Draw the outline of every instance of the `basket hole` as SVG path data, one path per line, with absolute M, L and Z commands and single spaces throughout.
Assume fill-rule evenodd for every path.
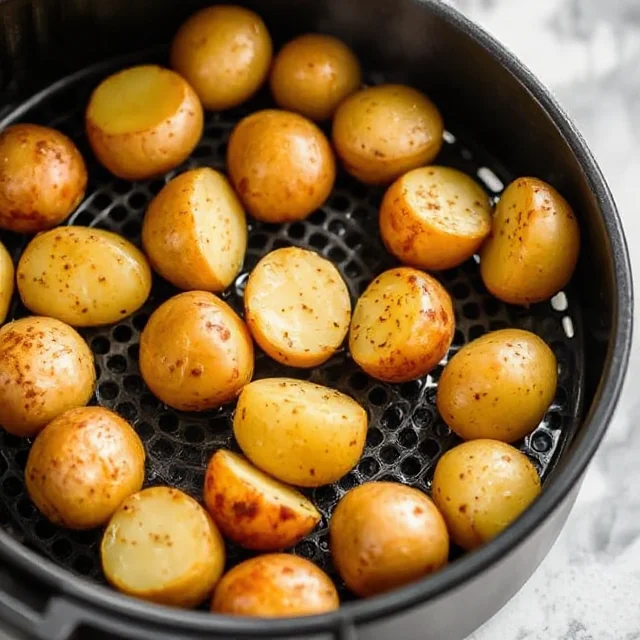
M 391 445 L 387 445 L 380 450 L 380 457 L 383 462 L 387 464 L 392 464 L 396 462 L 400 455 L 398 451 L 395 447 Z
M 263 250 L 267 244 L 268 238 L 265 234 L 259 233 L 249 235 L 248 248 L 256 250 Z
M 203 429 L 197 425 L 189 425 L 186 429 L 184 435 L 185 439 L 190 443 L 197 444 L 204 442 L 205 436 Z
M 173 433 L 177 431 L 179 425 L 179 421 L 177 417 L 173 414 L 165 414 L 160 417 L 158 423 L 160 430 L 166 433 Z
M 466 283 L 462 282 L 458 282 L 450 289 L 455 298 L 462 300 L 468 298 L 471 293 L 471 289 Z
M 327 217 L 326 213 L 318 208 L 308 219 L 310 223 L 314 225 L 321 226 L 325 221 Z
M 350 199 L 346 195 L 342 194 L 337 194 L 332 197 L 329 204 L 330 208 L 340 212 L 346 212 L 350 207 Z
M 53 537 L 57 530 L 53 524 L 48 521 L 44 519 L 39 519 L 36 523 L 34 527 L 35 532 L 37 537 L 42 540 L 47 540 Z
M 461 330 L 457 329 L 456 329 L 454 333 L 453 339 L 452 342 L 452 346 L 458 348 L 465 344 L 465 340 L 464 335 Z
M 154 429 L 152 425 L 146 422 L 139 422 L 136 426 L 136 430 L 138 434 L 142 439 L 146 440 L 150 438 L 154 433 Z
M 346 259 L 347 255 L 344 250 L 337 246 L 333 246 L 328 252 L 328 256 L 333 262 L 340 263 Z
M 158 194 L 166 184 L 163 180 L 155 180 L 148 183 L 148 188 L 150 192 L 154 195 Z
M 345 234 L 346 230 L 346 226 L 343 221 L 334 219 L 330 222 L 328 226 L 328 230 L 333 234 L 337 236 L 341 236 Z
M 63 539 L 58 539 L 53 543 L 51 548 L 53 553 L 59 560 L 63 560 L 70 556 L 72 552 L 72 547 L 71 543 L 67 540 Z
M 142 394 L 141 403 L 142 408 L 149 410 L 154 410 L 159 406 L 160 402 L 156 397 L 148 393 Z
M 119 342 L 124 343 L 128 342 L 132 337 L 133 333 L 130 327 L 126 325 L 120 325 L 113 329 L 112 334 L 115 340 Z
M 98 336 L 92 340 L 91 344 L 91 348 L 94 354 L 99 355 L 103 355 L 109 352 L 110 348 L 110 344 L 109 340 L 102 336 Z
M 444 421 L 438 421 L 434 427 L 434 431 L 437 437 L 441 438 L 445 438 L 451 435 L 451 431 Z
M 273 242 L 272 246 L 274 250 L 279 249 L 290 247 L 292 245 L 288 241 L 282 238 L 276 238 Z M 247 256 L 247 259 L 245 267 L 250 270 L 254 267 L 257 262 L 257 258 L 253 265 L 251 261 L 252 256 Z
M 90 212 L 85 210 L 80 212 L 75 216 L 73 220 L 73 224 L 79 226 L 90 226 L 94 220 L 95 216 Z
M 107 381 L 99 385 L 98 390 L 99 397 L 103 400 L 110 401 L 115 399 L 119 394 L 119 388 L 117 384 L 111 381 Z
M 480 337 L 486 333 L 484 326 L 480 325 L 473 325 L 469 330 L 469 339 L 474 340 Z
M 439 454 L 440 450 L 440 446 L 436 440 L 429 438 L 421 442 L 419 446 L 419 452 L 426 457 L 433 459 Z
M 369 210 L 364 207 L 358 205 L 351 213 L 349 217 L 359 222 L 364 222 L 369 216 Z
M 544 431 L 538 431 L 534 433 L 531 439 L 531 445 L 533 449 L 537 452 L 542 453 L 546 453 L 552 448 L 553 442 L 551 435 Z
M 152 445 L 151 450 L 152 455 L 160 458 L 167 459 L 171 458 L 173 456 L 175 449 L 174 445 L 169 441 L 163 438 L 160 438 Z
M 107 361 L 107 367 L 111 372 L 120 374 L 125 372 L 127 368 L 127 359 L 120 355 L 115 355 L 110 357 Z
M 133 325 L 137 331 L 142 332 L 147 324 L 149 317 L 149 315 L 145 313 L 137 314 L 133 319 Z
M 123 222 L 127 217 L 128 213 L 125 207 L 121 205 L 116 205 L 110 210 L 109 215 L 112 220 L 117 223 Z
M 136 343 L 131 345 L 127 348 L 127 352 L 130 358 L 135 362 L 139 361 L 139 344 Z
M 111 203 L 111 198 L 106 194 L 102 192 L 98 192 L 93 199 L 91 203 L 94 209 L 101 211 L 107 208 Z
M 137 410 L 134 404 L 128 402 L 124 402 L 117 405 L 116 410 L 119 415 L 125 420 L 131 423 L 135 421 L 137 417 Z
M 508 328 L 510 326 L 509 325 L 506 321 L 502 320 L 492 320 L 489 324 L 489 330 L 491 331 L 495 331 Z
M 421 472 L 422 466 L 420 462 L 417 458 L 413 457 L 409 457 L 402 462 L 400 467 L 401 471 L 404 475 L 408 477 L 412 477 L 416 476 Z
M 37 515 L 37 512 L 33 504 L 27 498 L 23 498 L 18 502 L 17 509 L 20 516 L 26 519 L 30 519 Z
M 73 564 L 73 568 L 79 573 L 83 575 L 89 575 L 93 570 L 93 566 L 94 566 L 92 558 L 82 555 L 77 557 Z
M 411 429 L 404 429 L 399 433 L 398 440 L 400 444 L 403 448 L 410 449 L 416 445 L 418 441 L 418 437 L 416 433 Z
M 346 265 L 345 270 L 345 274 L 350 278 L 359 278 L 362 274 L 362 270 L 355 261 L 351 261 Z
M 328 511 L 335 503 L 338 497 L 335 489 L 330 484 L 316 489 L 315 489 L 313 497 L 315 503 L 318 508 L 324 511 Z
M 414 380 L 402 384 L 400 388 L 400 393 L 405 399 L 412 400 L 416 398 L 419 394 L 422 386 L 420 380 Z
M 343 490 L 348 491 L 354 488 L 358 483 L 358 481 L 354 474 L 350 473 L 344 477 L 339 481 L 339 485 Z
M 370 427 L 368 431 L 367 436 L 366 442 L 368 447 L 376 447 L 383 441 L 384 437 L 383 433 L 379 429 L 375 427 Z
M 364 373 L 360 372 L 356 372 L 350 376 L 349 381 L 349 385 L 353 390 L 358 391 L 362 391 L 367 387 L 368 383 L 368 377 Z
M 147 196 L 142 192 L 136 191 L 129 197 L 128 201 L 128 205 L 132 208 L 136 210 L 141 209 L 147 205 L 148 201 Z
M 25 469 L 28 457 L 29 450 L 26 449 L 18 451 L 15 455 L 15 459 L 19 467 L 23 470 Z
M 298 222 L 290 225 L 291 226 L 287 229 L 287 233 L 291 238 L 299 240 L 303 238 L 307 229 L 303 223 Z
M 485 313 L 490 316 L 495 316 L 500 312 L 501 306 L 500 302 L 496 299 L 492 297 L 488 297 L 483 300 L 483 308 Z
M 349 233 L 345 238 L 345 242 L 351 249 L 355 249 L 362 245 L 363 241 L 361 235 L 357 233 Z
M 428 408 L 420 407 L 414 411 L 413 416 L 413 422 L 415 426 L 421 429 L 426 429 L 430 425 L 433 420 L 433 414 Z
M 324 249 L 328 243 L 328 239 L 324 236 L 318 233 L 314 233 L 309 239 L 309 244 L 313 247 L 320 250 Z
M 396 404 L 387 408 L 384 412 L 380 420 L 380 424 L 383 429 L 387 429 L 396 430 L 401 424 L 404 417 L 404 412 L 402 408 Z
M 137 375 L 130 375 L 125 378 L 123 383 L 125 389 L 128 393 L 136 395 L 142 390 L 143 386 L 143 382 L 141 377 Z
M 376 387 L 370 391 L 368 396 L 369 400 L 372 404 L 376 406 L 380 406 L 386 403 L 387 399 L 387 392 L 381 387 Z
M 480 316 L 480 308 L 478 304 L 471 302 L 473 303 L 468 303 L 464 305 L 462 310 L 465 318 L 472 320 L 477 320 Z
M 124 235 L 129 238 L 134 238 L 140 235 L 141 231 L 141 224 L 136 220 L 131 220 L 124 225 L 122 229 Z
M 127 194 L 131 188 L 131 183 L 123 180 L 116 180 L 112 185 L 112 189 L 117 193 L 121 195 Z
M 360 472 L 365 479 L 371 478 L 377 474 L 380 470 L 380 465 L 376 459 L 371 457 L 369 457 L 364 459 L 359 463 L 358 468 Z

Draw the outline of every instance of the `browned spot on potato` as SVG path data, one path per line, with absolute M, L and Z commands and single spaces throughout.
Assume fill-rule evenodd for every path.
M 258 504 L 254 502 L 248 502 L 240 501 L 236 502 L 232 505 L 232 509 L 236 517 L 240 518 L 253 519 L 257 514 L 259 510 Z

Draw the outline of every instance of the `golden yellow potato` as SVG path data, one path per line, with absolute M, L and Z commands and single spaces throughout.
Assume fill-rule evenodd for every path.
M 37 317 L 27 317 L 5 325 L 0 330 L 0 426 L 13 435 L 27 437 L 34 436 L 49 423 L 67 410 L 86 405 L 92 396 L 95 383 L 95 368 L 93 355 L 89 347 L 79 334 L 69 326 L 53 318 Z
M 206 470 L 204 490 L 204 498 L 207 509 L 223 535 L 245 548 L 262 551 L 276 551 L 291 547 L 311 532 L 321 519 L 320 514 L 311 502 L 299 492 L 275 480 L 252 465 L 243 457 L 226 450 L 218 450 L 211 459 Z
M 404 264 L 427 270 L 443 270 L 457 266 L 473 256 L 491 230 L 491 205 L 488 196 L 476 181 L 458 170 L 446 167 L 430 166 L 412 170 L 397 179 L 386 192 L 381 205 L 379 219 L 380 232 L 387 249 Z
M 286 554 L 267 554 L 244 561 L 225 574 L 216 587 L 211 604 L 211 610 L 216 613 L 269 618 L 315 615 L 329 612 L 339 608 L 339 598 L 335 587 L 328 576 L 318 566 L 303 558 Z
M 140 65 L 123 70 L 106 78 L 92 93 L 86 112 L 86 128 L 88 140 L 99 162 L 114 175 L 127 180 L 144 180 L 164 173 L 174 168 L 186 160 L 196 146 L 201 137 L 203 129 L 203 110 L 197 95 L 191 87 L 182 77 L 170 70 L 156 65 Z
M 544 341 L 533 333 L 518 329 L 505 329 L 489 333 L 463 346 L 446 365 L 440 378 L 437 393 L 437 407 L 443 419 L 452 430 L 465 440 L 487 438 L 508 442 L 520 440 L 538 426 L 555 395 L 557 383 L 557 365 L 554 353 Z
M 244 296 L 246 322 L 256 342 L 273 359 L 283 364 L 300 367 L 314 367 L 328 360 L 342 344 L 348 331 L 351 314 L 351 305 L 348 289 L 338 270 L 332 263 L 314 252 L 294 247 L 286 247 L 270 252 L 257 265 L 248 279 Z
M 130 496 L 114 514 L 105 531 L 100 548 L 103 571 L 108 582 L 123 593 L 156 603 L 188 608 L 198 605 L 209 595 L 222 574 L 226 557 L 223 539 L 205 509 L 187 494 L 173 488 L 159 486 L 143 490 Z
M 209 292 L 194 291 L 180 294 L 169 299 L 152 314 L 141 336 L 140 347 L 140 371 L 146 383 L 154 394 L 164 403 L 178 410 L 191 411 L 203 411 L 218 407 L 235 399 L 245 384 L 249 383 L 253 374 L 254 362 L 253 346 L 249 332 L 243 322 L 225 302 Z
M 8 314 L 14 289 L 14 281 L 15 271 L 12 259 L 2 242 L 0 242 L 0 326 L 4 322 Z
M 144 479 L 145 451 L 140 438 L 130 425 L 117 415 L 104 408 L 93 406 L 72 409 L 59 416 L 43 429 L 29 452 L 25 472 L 26 489 L 31 499 L 40 512 L 53 523 L 70 529 L 83 530 L 106 524 L 123 501 L 133 493 L 141 489 Z
M 169 182 L 156 196 L 150 204 L 144 218 L 142 233 L 143 247 L 155 271 L 178 288 L 188 290 L 223 291 L 233 282 L 243 264 L 247 242 L 247 227 L 244 211 L 236 195 L 224 175 L 209 168 L 199 168 L 182 173 Z
M 241 120 L 232 132 L 228 145 L 227 156 L 227 167 L 230 179 L 249 213 L 256 219 L 272 223 L 281 223 L 304 219 L 325 202 L 333 187 L 336 169 L 332 149 L 323 132 L 314 124 L 302 116 L 291 112 L 272 109 L 255 112 Z
M 298 37 L 284 45 L 274 60 L 270 75 L 270 88 L 275 101 L 281 108 L 299 113 L 313 120 L 322 121 L 332 117 L 339 104 L 347 97 L 359 89 L 362 81 L 360 64 L 351 49 L 339 39 L 330 35 L 309 33 Z
M 24 305 L 35 314 L 54 317 L 75 327 L 86 327 L 113 324 L 131 315 L 144 304 L 150 293 L 152 282 L 151 270 L 144 255 L 131 243 L 113 232 L 85 227 L 68 226 L 51 230 L 34 237 L 24 251 L 17 266 L 17 287 Z
M 257 91 L 266 79 L 271 61 L 272 43 L 268 30 L 259 16 L 251 10 L 237 6 L 222 5 L 204 8 L 193 15 L 181 26 L 174 38 L 171 49 L 171 66 L 192 85 L 206 109 L 215 110 L 229 109 L 247 100 Z
M 49 229 L 59 224 L 75 210 L 84 197 L 87 181 L 87 172 L 83 158 L 74 143 L 66 136 L 57 130 L 33 124 L 18 124 L 7 127 L 0 135 L 0 228 L 23 233 L 33 233 Z
M 436 279 L 416 269 L 401 267 L 383 272 L 369 285 L 356 304 L 351 323 L 349 338 L 349 348 L 354 361 L 369 375 L 380 380 L 390 382 L 404 382 L 424 376 L 439 363 L 446 354 L 451 344 L 455 329 L 454 312 L 450 296 Z
M 361 596 L 373 596 L 409 584 L 445 566 L 448 560 L 449 546 L 449 537 L 444 519 L 428 496 L 417 489 L 393 482 L 368 482 L 350 490 L 340 501 L 334 511 L 330 521 L 330 544 L 333 563 L 350 590 Z
M 335 112 L 332 129 L 332 137 L 336 152 L 346 170 L 360 181 L 369 184 L 388 184 L 406 172 L 433 161 L 442 146 L 443 120 L 436 106 L 420 91 L 403 85 L 387 84 L 363 89 L 344 100 Z
M 535 178 L 518 178 L 507 187 L 496 207 L 491 234 L 481 251 L 480 272 L 485 285 L 494 296 L 507 303 L 525 305 L 549 299 L 569 283 L 576 266 L 580 245 L 580 232 L 577 220 L 571 206 L 553 187 Z
M 433 500 L 444 517 L 452 540 L 466 550 L 472 550 L 491 540 L 505 529 L 536 499 L 540 492 L 540 480 L 535 468 L 525 455 L 510 445 L 498 441 L 485 439 L 463 443 L 446 452 L 437 463 L 432 486 Z
M 262 470 L 280 480 L 296 486 L 313 487 L 337 481 L 356 465 L 363 453 L 368 423 L 367 413 L 356 401 L 337 391 L 310 382 L 284 378 L 255 380 L 241 391 L 234 416 L 233 427 L 235 438 L 248 459 Z

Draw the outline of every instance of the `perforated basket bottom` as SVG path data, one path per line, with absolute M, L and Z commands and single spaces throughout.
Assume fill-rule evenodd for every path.
M 428 491 L 435 461 L 457 441 L 439 417 L 435 407 L 435 390 L 444 362 L 426 378 L 401 385 L 382 384 L 363 374 L 343 349 L 326 364 L 311 371 L 288 369 L 257 353 L 256 378 L 281 375 L 304 378 L 339 389 L 357 399 L 369 412 L 370 424 L 365 453 L 356 468 L 338 483 L 308 492 L 324 516 L 321 524 L 313 534 L 296 546 L 295 552 L 316 562 L 335 577 L 329 561 L 327 521 L 338 499 L 349 489 L 366 480 L 394 479 Z M 136 315 L 114 326 L 81 331 L 95 353 L 98 376 L 97 390 L 92 402 L 113 409 L 134 425 L 148 450 L 146 485 L 171 484 L 201 499 L 204 470 L 212 453 L 222 446 L 238 450 L 231 433 L 232 406 L 202 414 L 179 413 L 163 405 L 151 394 L 140 377 L 138 365 L 139 337 L 152 310 L 177 291 L 157 277 L 149 301 Z M 271 104 L 266 95 L 237 110 L 207 115 L 204 136 L 189 161 L 160 180 L 132 183 L 114 179 L 95 162 L 84 137 L 83 113 L 90 91 L 111 69 L 101 65 L 59 83 L 10 114 L 1 125 L 19 121 L 49 125 L 65 132 L 77 143 L 87 161 L 90 179 L 86 199 L 68 223 L 114 230 L 138 244 L 144 212 L 149 201 L 172 176 L 188 168 L 205 165 L 224 170 L 226 143 L 233 125 L 247 113 Z M 439 276 L 455 301 L 457 329 L 449 355 L 486 331 L 515 326 L 535 331 L 551 345 L 559 361 L 559 385 L 556 397 L 541 425 L 520 446 L 546 479 L 578 425 L 582 366 L 580 315 L 567 292 L 568 306 L 546 303 L 523 309 L 506 306 L 485 292 L 476 263 L 472 261 Z M 243 288 L 248 274 L 261 256 L 274 249 L 292 244 L 313 249 L 332 260 L 346 279 L 353 301 L 377 274 L 396 263 L 382 248 L 377 227 L 377 209 L 384 190 L 365 187 L 342 173 L 328 202 L 303 222 L 277 226 L 250 221 L 249 246 L 243 271 L 223 297 L 241 314 Z M 69 532 L 51 525 L 36 512 L 24 490 L 23 472 L 30 443 L 1 432 L 0 437 L 0 525 L 15 538 L 77 574 L 101 582 L 98 547 L 101 531 Z M 485 152 L 468 141 L 448 133 L 438 163 L 454 166 L 474 176 L 484 176 L 487 167 L 506 185 L 513 177 Z M 17 260 L 25 239 L 5 233 L 1 237 Z M 228 545 L 229 565 L 247 556 L 246 552 Z M 25 309 L 15 302 L 13 317 L 26 315 Z M 500 193 L 487 187 L 493 197 Z

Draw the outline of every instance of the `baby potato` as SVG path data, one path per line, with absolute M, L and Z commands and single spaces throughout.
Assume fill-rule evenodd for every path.
M 239 397 L 233 423 L 234 435 L 240 447 L 251 462 L 267 473 L 284 482 L 303 487 L 315 487 L 336 481 L 350 471 L 358 462 L 364 449 L 368 423 L 367 413 L 356 401 L 337 391 L 310 382 L 284 378 L 271 378 L 254 381 L 243 389 Z
M 2 325 L 7 317 L 14 289 L 14 281 L 15 271 L 12 259 L 2 242 L 0 242 L 0 325 Z
M 151 391 L 164 403 L 178 410 L 191 411 L 203 411 L 218 407 L 235 399 L 242 387 L 250 381 L 253 374 L 254 362 L 253 346 L 249 332 L 243 322 L 225 302 L 208 292 L 196 291 L 179 294 L 164 302 L 151 316 L 141 336 L 139 357 L 141 374 Z
M 333 187 L 336 172 L 334 156 L 327 138 L 315 124 L 298 114 L 279 110 L 269 109 L 256 112 L 241 120 L 234 129 L 229 140 L 227 154 L 227 166 L 230 179 L 249 213 L 256 219 L 271 223 L 282 223 L 304 219 L 325 202 Z
M 193 15 L 178 29 L 171 46 L 171 66 L 192 85 L 206 109 L 223 110 L 236 106 L 250 98 L 260 87 L 266 79 L 271 61 L 272 43 L 268 30 L 259 16 L 252 11 L 238 6 L 222 5 L 204 8 Z
M 507 187 L 496 207 L 491 234 L 481 251 L 480 272 L 485 285 L 494 296 L 507 303 L 525 305 L 549 299 L 568 284 L 576 267 L 580 245 L 580 232 L 577 220 L 571 206 L 553 187 L 538 179 L 526 177 L 517 179 Z
M 103 571 L 108 582 L 123 593 L 156 603 L 187 608 L 200 604 L 210 593 L 222 574 L 226 557 L 223 539 L 204 508 L 188 495 L 174 488 L 159 486 L 145 489 L 130 496 L 113 515 L 105 531 L 100 548 Z
M 429 497 L 417 489 L 393 482 L 368 482 L 350 490 L 339 502 L 332 515 L 329 526 L 331 554 L 334 565 L 350 590 L 361 596 L 371 596 L 386 592 L 413 582 L 445 566 L 448 560 L 449 546 L 449 537 L 444 519 Z
M 33 124 L 17 124 L 7 127 L 0 135 L 0 228 L 22 233 L 35 233 L 57 226 L 74 211 L 83 199 L 87 183 L 87 172 L 83 158 L 76 146 L 69 138 L 57 130 Z
M 245 548 L 262 551 L 275 551 L 291 547 L 311 532 L 320 520 L 320 514 L 311 502 L 299 492 L 275 480 L 252 465 L 243 457 L 226 450 L 218 450 L 211 459 L 206 470 L 204 493 L 205 504 L 214 521 L 225 536 Z
M 285 554 L 267 554 L 244 561 L 225 574 L 216 587 L 211 604 L 211 610 L 217 613 L 268 618 L 316 615 L 336 610 L 339 606 L 339 598 L 335 587 L 328 576 L 312 562 L 297 556 Z
M 438 281 L 427 274 L 412 268 L 400 267 L 383 272 L 369 285 L 356 304 L 351 323 L 349 338 L 349 348 L 354 361 L 370 376 L 386 382 L 406 382 L 424 376 L 439 363 L 446 354 L 451 344 L 455 329 L 454 312 L 450 296 Z
M 360 64 L 351 49 L 339 39 L 329 35 L 309 33 L 298 37 L 284 45 L 274 60 L 270 76 L 270 86 L 275 101 L 281 108 L 299 113 L 313 120 L 321 121 L 331 118 L 339 104 L 347 97 L 359 89 L 362 80 Z
M 141 489 L 144 479 L 145 452 L 140 438 L 130 425 L 117 415 L 104 408 L 94 406 L 72 409 L 59 416 L 43 429 L 30 450 L 25 471 L 26 488 L 31 500 L 42 514 L 53 523 L 71 529 L 82 530 L 104 525 L 128 496 Z
M 443 419 L 452 430 L 465 440 L 488 438 L 508 442 L 520 440 L 538 426 L 555 395 L 557 383 L 557 365 L 554 353 L 542 339 L 530 332 L 518 329 L 505 329 L 489 333 L 463 346 L 446 365 L 439 381 L 436 400 L 438 409 Z
M 92 93 L 86 112 L 86 128 L 88 140 L 99 162 L 114 175 L 127 180 L 143 180 L 160 175 L 174 168 L 186 160 L 201 138 L 203 127 L 203 110 L 196 93 L 182 77 L 170 70 L 156 65 L 141 65 L 122 70 L 106 78 Z
M 4 325 L 0 331 L 0 426 L 15 436 L 32 437 L 58 416 L 70 409 L 86 405 L 92 396 L 95 383 L 95 368 L 93 355 L 88 345 L 74 329 L 56 319 L 41 317 L 28 317 Z
M 270 252 L 257 265 L 248 279 L 244 295 L 245 319 L 255 340 L 270 357 L 283 364 L 306 368 L 316 366 L 328 360 L 337 350 L 343 342 L 348 330 L 351 313 L 351 305 L 348 289 L 339 272 L 332 263 L 314 252 L 294 247 L 286 247 Z
M 491 206 L 488 196 L 476 181 L 458 170 L 446 167 L 430 166 L 412 170 L 396 180 L 386 192 L 380 209 L 379 222 L 381 236 L 388 250 L 403 263 L 425 270 L 443 270 L 457 266 L 473 256 L 491 230 Z
M 443 120 L 436 106 L 420 91 L 403 85 L 387 84 L 366 88 L 352 95 L 342 102 L 335 113 L 332 129 L 333 142 L 338 156 L 342 161 L 345 170 L 365 184 L 389 184 L 405 172 L 433 161 L 442 146 L 443 134 Z
M 209 168 L 204 167 L 184 172 L 173 179 L 158 193 L 149 206 L 144 218 L 142 233 L 143 247 L 155 271 L 178 288 L 188 290 L 223 291 L 233 282 L 243 264 L 247 242 L 247 227 L 244 211 L 236 195 L 224 175 Z
M 86 327 L 113 324 L 129 316 L 139 309 L 147 299 L 151 290 L 152 278 L 151 270 L 144 255 L 131 243 L 113 232 L 85 227 L 68 226 L 55 229 L 38 235 L 28 244 L 19 261 L 17 269 L 17 284 L 19 293 L 24 305 L 34 313 L 56 318 L 76 327 Z
M 438 461 L 433 479 L 432 492 L 433 500 L 444 517 L 452 540 L 465 550 L 472 550 L 488 542 L 509 526 L 540 494 L 540 479 L 535 468 L 525 455 L 508 444 L 493 440 L 482 439 L 463 443 L 446 452 Z

